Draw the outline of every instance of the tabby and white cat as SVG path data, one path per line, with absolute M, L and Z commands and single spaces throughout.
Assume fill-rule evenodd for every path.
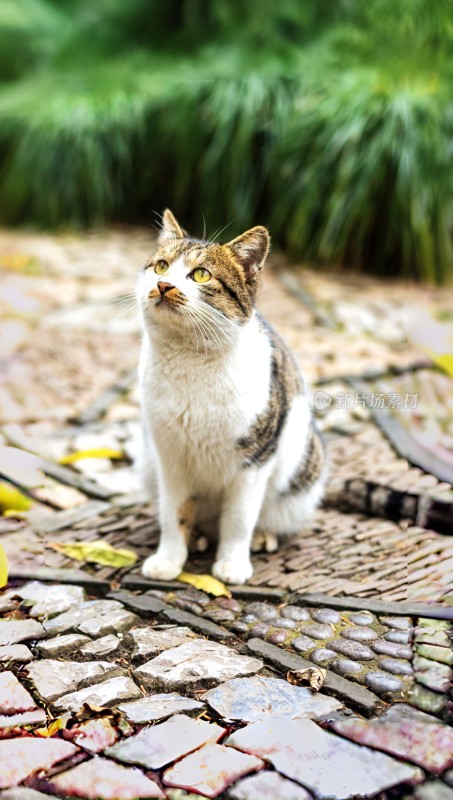
M 303 380 L 287 347 L 254 307 L 258 278 L 269 249 L 269 236 L 265 227 L 255 227 L 226 244 L 194 239 L 183 230 L 169 210 L 165 210 L 157 250 L 140 275 L 137 294 L 143 323 L 143 341 L 139 370 L 143 432 L 139 466 L 146 489 L 158 505 L 161 535 L 157 552 L 145 561 L 141 572 L 149 578 L 174 579 L 181 572 L 187 557 L 191 528 L 219 536 L 213 574 L 222 581 L 235 584 L 245 583 L 253 574 L 250 553 L 253 535 L 263 535 L 270 547 L 274 537 L 298 532 L 311 516 L 322 498 L 327 472 L 324 449 L 312 417 Z

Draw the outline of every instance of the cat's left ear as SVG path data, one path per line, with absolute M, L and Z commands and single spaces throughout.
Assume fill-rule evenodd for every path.
M 182 229 L 172 212 L 167 208 L 164 212 L 162 218 L 162 224 L 158 239 L 160 243 L 182 239 L 187 236 L 187 232 Z
M 270 238 L 267 229 L 261 226 L 257 226 L 252 228 L 230 242 L 226 245 L 233 253 L 235 257 L 243 267 L 247 281 L 253 280 L 261 269 L 263 265 L 269 250 Z

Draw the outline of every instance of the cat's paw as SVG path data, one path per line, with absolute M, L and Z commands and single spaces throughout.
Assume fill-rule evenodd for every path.
M 272 553 L 278 551 L 278 540 L 275 534 L 265 531 L 258 531 L 254 533 L 251 546 L 251 550 L 253 553 L 262 552 Z
M 224 558 L 216 561 L 212 568 L 212 574 L 221 581 L 228 584 L 242 584 L 251 578 L 253 571 L 253 567 L 249 559 L 230 559 Z
M 163 580 L 174 580 L 181 572 L 183 567 L 179 563 L 172 560 L 168 560 L 157 554 L 155 554 L 147 558 L 142 567 L 141 571 L 144 577 Z

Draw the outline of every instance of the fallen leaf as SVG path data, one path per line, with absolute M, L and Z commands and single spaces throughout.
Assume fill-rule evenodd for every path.
M 90 542 L 71 542 L 63 544 L 55 542 L 47 545 L 49 547 L 75 560 L 115 567 L 119 568 L 133 565 L 137 561 L 138 555 L 131 550 L 115 548 L 107 542 L 100 540 Z
M 8 580 L 8 565 L 6 555 L 3 547 L 0 543 L 0 587 L 5 586 Z
M 224 584 L 217 579 L 210 575 L 205 574 L 199 575 L 185 572 L 181 572 L 177 579 L 179 581 L 193 586 L 199 590 L 217 597 L 222 596 L 231 597 L 231 593 Z
M 39 274 L 39 265 L 35 257 L 28 254 L 17 252 L 3 252 L 0 257 L 0 265 L 1 269 L 16 272 L 22 272 L 28 274 Z
M 304 682 L 308 682 L 311 688 L 315 691 L 319 691 L 322 687 L 324 683 L 326 675 L 326 668 L 309 667 L 304 669 L 298 670 L 288 671 L 287 676 L 288 682 L 294 685 L 299 685 Z
M 80 710 L 75 713 L 75 721 L 72 721 L 70 727 L 76 724 L 95 718 L 103 718 L 112 719 L 115 724 L 122 718 L 121 712 L 117 709 L 100 706 L 85 702 Z
M 59 463 L 63 465 L 72 464 L 80 460 L 89 458 L 92 459 L 103 459 L 105 458 L 115 460 L 122 459 L 125 455 L 120 451 L 115 449 L 105 448 L 94 448 L 91 449 L 76 451 L 61 458 Z
M 3 512 L 11 510 L 18 511 L 28 511 L 32 505 L 31 500 L 14 487 L 9 484 L 0 481 L 0 511 Z
M 39 729 L 35 729 L 34 733 L 42 738 L 46 738 L 52 736 L 60 730 L 65 729 L 67 722 L 67 720 L 61 717 L 56 719 L 47 726 Z

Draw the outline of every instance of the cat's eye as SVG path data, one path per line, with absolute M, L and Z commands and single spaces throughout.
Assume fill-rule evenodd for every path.
M 169 266 L 168 262 L 163 259 L 159 259 L 156 263 L 154 267 L 154 270 L 156 274 L 161 275 L 167 272 Z
M 211 277 L 211 273 L 207 270 L 203 268 L 196 268 L 191 274 L 192 279 L 196 282 L 203 283 L 209 281 Z

